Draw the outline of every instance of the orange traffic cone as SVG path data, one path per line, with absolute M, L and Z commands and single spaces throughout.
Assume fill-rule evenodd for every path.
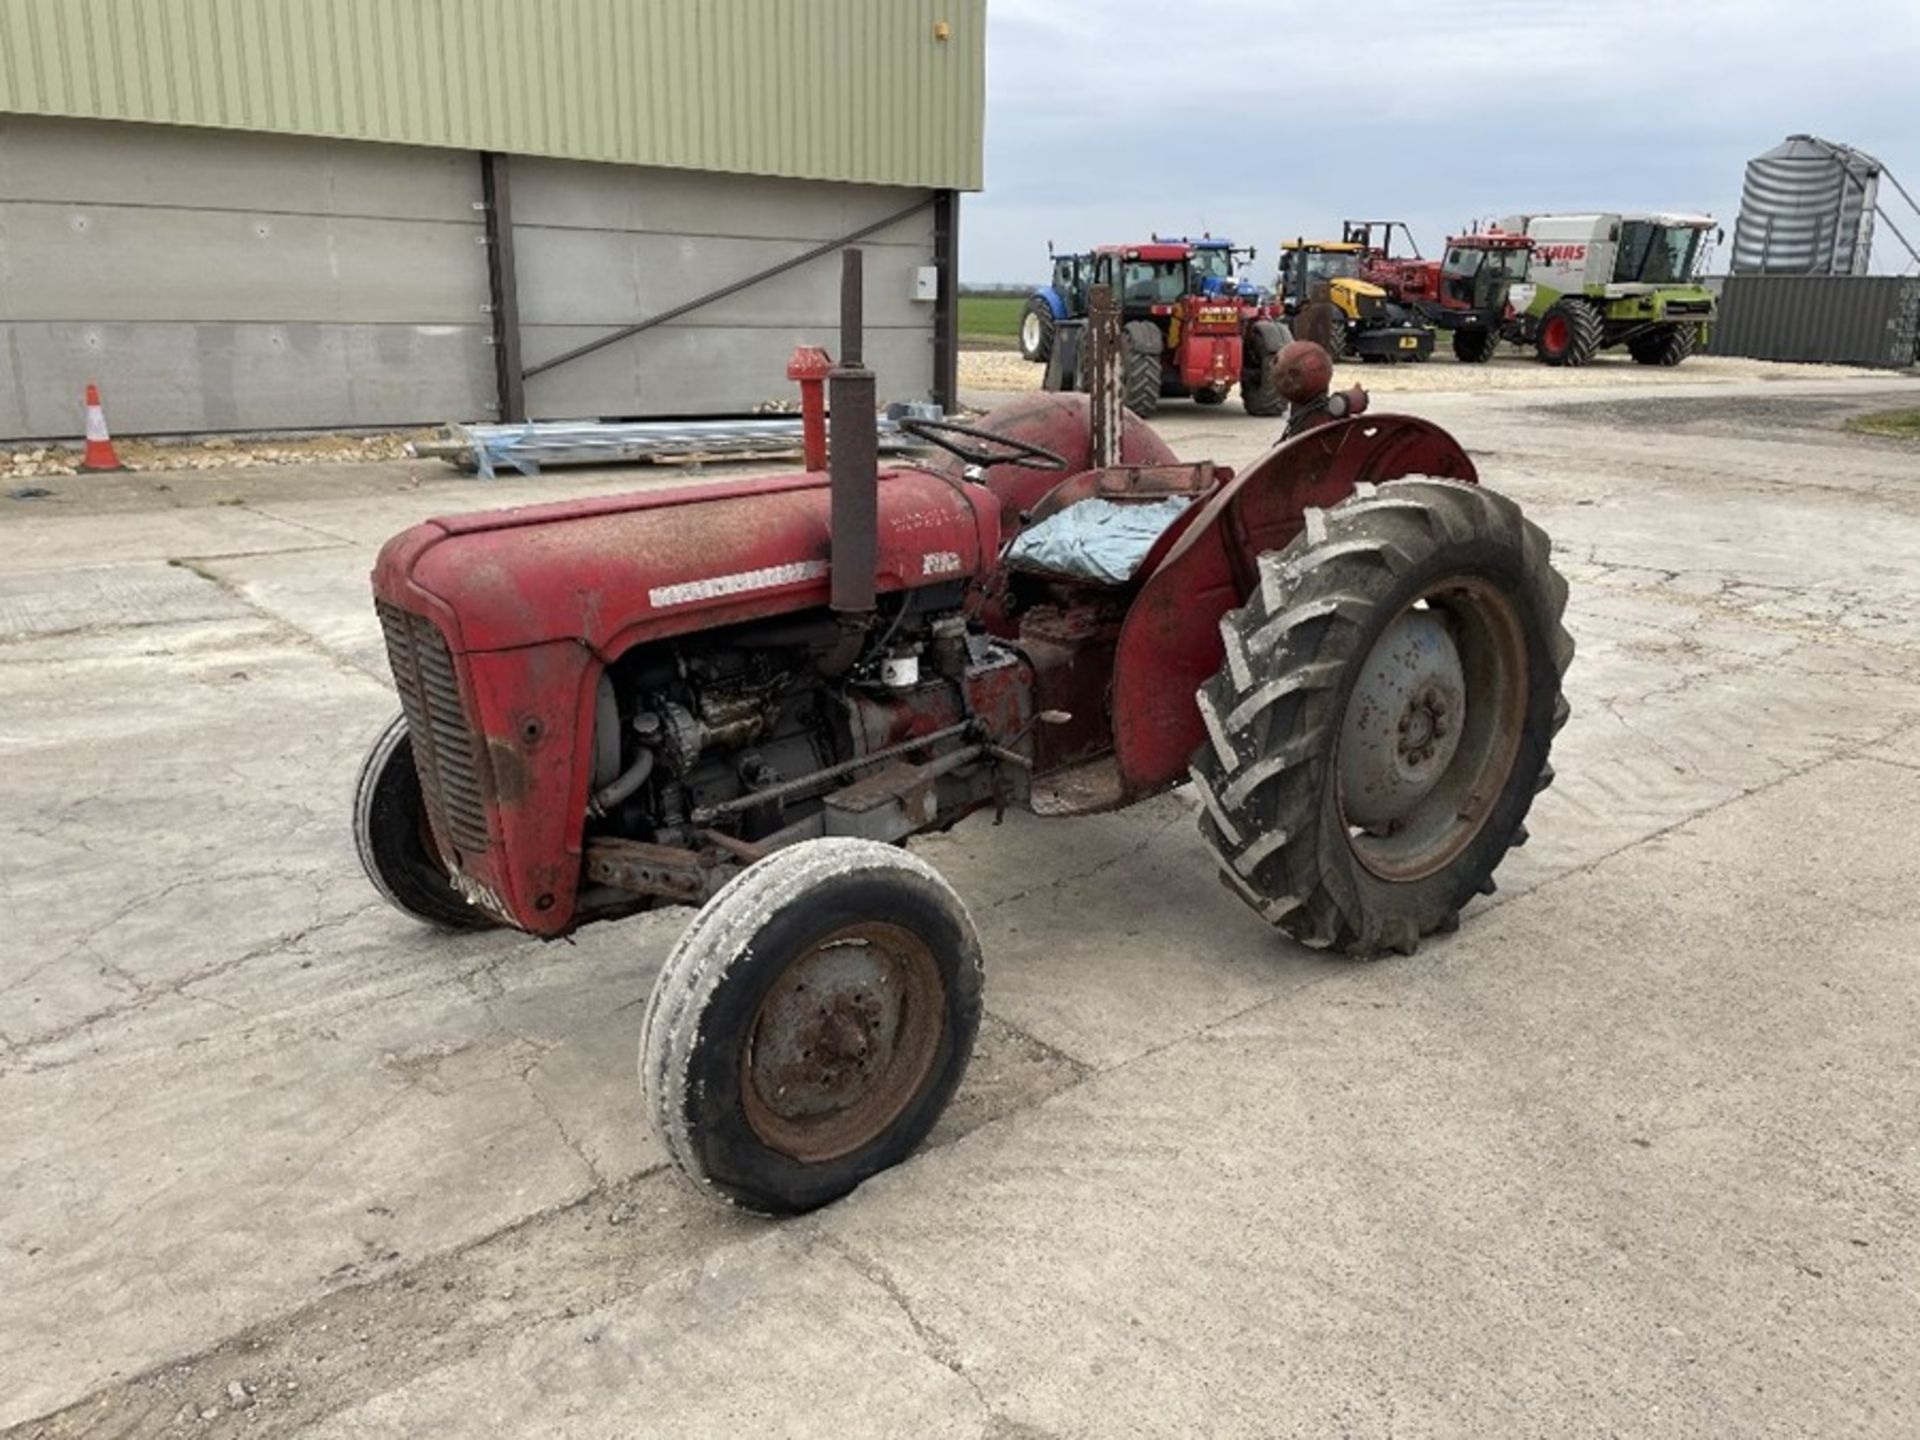
M 85 394 L 85 452 L 79 468 L 83 471 L 119 471 L 124 468 L 116 454 L 108 428 L 97 384 L 88 383 Z

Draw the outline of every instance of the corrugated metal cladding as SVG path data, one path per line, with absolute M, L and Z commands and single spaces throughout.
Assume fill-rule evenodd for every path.
M 1710 346 L 1714 353 L 1772 360 L 1901 367 L 1920 363 L 1920 277 L 1733 275 L 1725 279 Z
M 974 190 L 981 187 L 986 0 L 0 0 L 0 112 L 203 126 L 750 174 Z

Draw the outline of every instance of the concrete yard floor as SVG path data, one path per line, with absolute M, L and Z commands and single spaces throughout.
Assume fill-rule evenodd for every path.
M 0 509 L 0 1423 L 26 1435 L 417 1435 L 1912 1434 L 1920 1430 L 1920 973 L 1911 888 L 1920 869 L 1920 449 L 1840 432 L 1847 414 L 1920 401 L 1905 378 L 1689 384 L 1420 397 L 1554 537 L 1579 645 L 1557 773 L 1495 895 L 1413 957 L 1356 965 L 1278 940 L 1210 874 L 1186 790 L 1097 819 L 976 821 L 916 845 L 965 895 L 987 945 L 989 1022 L 962 1093 L 927 1151 L 823 1213 L 778 1225 L 711 1208 L 668 1174 L 640 1119 L 633 1055 L 641 1004 L 685 912 L 585 930 L 570 944 L 426 934 L 380 904 L 355 865 L 348 791 L 363 750 L 394 709 L 364 576 L 387 533 L 436 512 L 685 480 L 639 472 L 486 482 L 400 464 L 56 481 L 56 495 Z M 1244 464 L 1273 424 L 1176 405 L 1160 421 L 1179 453 Z

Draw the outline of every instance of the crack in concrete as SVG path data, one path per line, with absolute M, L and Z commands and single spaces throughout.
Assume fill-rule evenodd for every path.
M 1092 878 L 1117 865 L 1146 853 L 1167 831 L 1186 817 L 1178 814 L 1169 817 L 1132 844 L 1084 869 L 1055 876 L 1042 882 L 996 899 L 978 908 L 981 913 L 990 913 L 1015 903 Z
M 149 982 L 113 966 L 114 973 L 135 987 L 135 993 L 127 1000 L 103 1007 L 55 1029 L 11 1044 L 5 1052 L 9 1059 L 17 1059 L 71 1040 L 98 1026 L 137 1013 L 168 996 L 216 1006 L 244 1016 L 249 1012 L 210 996 L 193 993 L 192 989 L 260 960 L 284 954 L 299 954 L 310 937 L 340 928 L 381 905 L 372 901 L 340 915 L 318 918 L 305 925 L 267 940 L 223 961 L 165 982 Z M 139 909 L 182 889 L 263 879 L 294 879 L 281 870 L 208 877 L 198 876 L 168 884 L 129 903 L 85 932 L 57 959 L 66 960 L 83 951 L 99 960 L 91 941 Z M 44 1074 L 76 1064 L 83 1056 L 39 1064 L 26 1063 L 15 1073 Z
M 875 1259 L 858 1251 L 842 1238 L 818 1225 L 811 1238 L 842 1258 L 853 1271 L 882 1293 L 904 1319 L 926 1355 L 961 1380 L 974 1395 L 984 1415 L 991 1419 L 997 1413 L 977 1379 L 968 1372 L 960 1356 L 955 1340 L 921 1317 L 905 1292 L 885 1266 Z
M 273 627 L 276 633 L 296 647 L 324 658 L 335 668 L 357 679 L 373 681 L 391 694 L 393 688 L 388 675 L 363 665 L 351 655 L 335 649 L 258 602 L 240 584 L 228 580 L 199 560 L 191 557 L 170 557 L 166 563 L 188 571 L 222 592 Z

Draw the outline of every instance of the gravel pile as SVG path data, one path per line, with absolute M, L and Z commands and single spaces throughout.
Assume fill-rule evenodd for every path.
M 423 431 L 360 436 L 332 434 L 260 439 L 217 437 L 182 441 L 115 440 L 115 450 L 127 471 L 202 471 L 310 464 L 405 459 L 409 443 L 426 435 Z M 40 445 L 0 448 L 0 479 L 15 480 L 78 474 L 83 451 L 79 444 Z

